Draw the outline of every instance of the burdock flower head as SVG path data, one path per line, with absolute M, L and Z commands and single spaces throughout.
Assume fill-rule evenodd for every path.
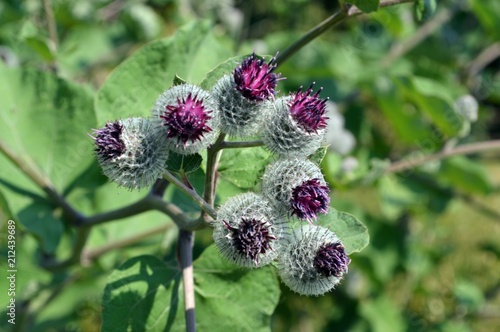
M 329 193 L 329 189 L 318 166 L 309 160 L 305 160 L 293 158 L 291 159 L 281 159 L 267 166 L 262 179 L 262 190 L 264 195 L 273 202 L 277 210 L 281 212 L 287 212 L 291 215 L 295 215 L 300 219 L 310 221 L 317 218 L 318 213 L 327 213 L 330 201 Z
M 325 116 L 327 99 L 320 99 L 319 95 L 322 89 L 313 94 L 313 83 L 306 91 L 302 91 L 302 87 L 295 93 L 287 97 L 279 98 L 273 103 L 269 103 L 273 121 L 266 121 L 263 136 L 263 140 L 266 145 L 272 152 L 281 156 L 290 157 L 294 156 L 301 157 L 310 155 L 318 148 L 324 136 L 328 118 Z
M 123 131 L 123 125 L 118 121 L 108 123 L 102 128 L 94 130 L 95 137 L 91 136 L 95 141 L 95 151 L 99 159 L 103 161 L 107 161 L 114 158 L 118 157 L 124 153 L 125 149 L 125 144 L 121 136 Z
M 105 175 L 113 181 L 122 186 L 132 189 L 136 189 L 151 185 L 163 173 L 165 163 L 168 157 L 168 152 L 161 140 L 161 135 L 147 119 L 137 118 L 130 118 L 108 123 L 102 128 L 94 130 L 94 135 L 95 151 L 98 161 L 102 168 Z
M 237 265 L 245 267 L 259 267 L 267 264 L 276 258 L 279 247 L 279 241 L 286 229 L 286 225 L 274 212 L 271 206 L 267 200 L 254 193 L 246 193 L 230 198 L 219 210 L 218 215 L 214 225 L 213 237 L 216 245 L 223 257 Z
M 292 117 L 302 129 L 308 132 L 316 132 L 320 129 L 326 128 L 327 124 L 325 115 L 327 99 L 320 99 L 319 95 L 323 88 L 320 88 L 316 93 L 312 94 L 314 83 L 304 92 L 302 91 L 302 87 L 292 96 L 293 98 L 289 103 L 289 112 Z
M 215 113 L 217 108 L 209 93 L 196 86 L 188 84 L 181 84 L 173 87 L 164 92 L 157 100 L 152 111 L 155 123 L 163 128 L 165 141 L 169 149 L 181 154 L 192 154 L 198 152 L 212 144 L 215 140 L 216 123 L 214 121 Z
M 253 54 L 248 57 L 234 70 L 232 75 L 223 76 L 216 84 L 212 90 L 212 94 L 217 103 L 220 110 L 220 117 L 221 131 L 233 136 L 248 136 L 255 135 L 259 130 L 259 123 L 263 117 L 263 105 L 265 101 L 274 98 L 277 82 L 280 78 L 280 74 L 276 74 L 272 71 L 276 68 L 275 57 L 267 63 L 261 58 Z
M 278 261 L 278 271 L 282 280 L 289 288 L 298 293 L 305 295 L 321 295 L 333 289 L 340 281 L 344 274 L 348 273 L 348 266 L 350 261 L 341 242 L 335 234 L 326 228 L 318 226 L 304 225 L 294 231 L 290 236 L 283 240 L 283 244 L 280 250 Z
M 257 57 L 254 52 L 253 54 L 244 60 L 241 65 L 234 70 L 233 76 L 236 90 L 240 92 L 242 96 L 249 100 L 258 101 L 262 101 L 268 99 L 274 95 L 278 79 L 280 75 L 273 72 L 276 67 L 275 58 L 274 56 L 268 63 L 265 63 L 264 59 Z

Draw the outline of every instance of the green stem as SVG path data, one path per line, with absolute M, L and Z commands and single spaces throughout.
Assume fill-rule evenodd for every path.
M 178 179 L 174 175 L 167 171 L 163 175 L 165 179 L 174 185 L 180 190 L 195 201 L 200 208 L 210 216 L 215 219 L 216 217 L 216 213 L 214 209 L 201 197 L 192 189 L 188 187 Z
M 285 62 L 289 58 L 306 45 L 332 27 L 345 21 L 349 18 L 359 15 L 363 13 L 356 6 L 352 6 L 345 12 L 341 9 L 309 31 L 305 35 L 279 54 L 276 60 L 277 65 L 279 66 Z M 404 3 L 410 3 L 415 1 L 413 0 L 381 0 L 379 7 L 381 8 Z
M 82 259 L 84 262 L 88 263 L 105 254 L 108 252 L 118 249 L 123 248 L 143 240 L 149 237 L 168 230 L 172 228 L 174 224 L 172 223 L 166 223 L 154 228 L 153 228 L 141 233 L 136 234 L 130 237 L 112 242 L 98 248 L 88 251 L 83 254 Z
M 239 148 L 243 148 L 256 147 L 263 146 L 264 144 L 262 140 L 257 140 L 253 141 L 249 141 L 235 142 L 225 141 L 223 142 L 219 145 L 219 149 L 224 149 Z
M 209 148 L 207 150 L 207 162 L 205 180 L 205 189 L 203 195 L 203 199 L 213 210 L 215 193 L 216 183 L 216 174 L 218 166 L 219 154 L 226 135 L 223 133 L 221 133 L 214 144 Z M 205 215 L 203 212 L 200 219 L 204 220 Z M 213 220 L 216 218 L 212 216 Z
M 483 151 L 494 150 L 500 150 L 500 140 L 490 140 L 492 141 L 487 141 L 468 144 L 455 147 L 451 149 L 443 150 L 435 154 L 418 157 L 414 159 L 404 159 L 397 162 L 392 163 L 385 171 L 387 173 L 396 173 L 415 168 L 424 164 L 431 161 L 439 160 L 444 159 L 451 156 L 458 155 L 475 153 Z
M 194 282 L 193 269 L 193 262 L 192 249 L 194 240 L 194 236 L 193 232 L 180 229 L 178 244 L 178 257 L 181 269 L 182 269 L 184 297 L 186 329 L 187 332 L 196 332 L 195 309 Z

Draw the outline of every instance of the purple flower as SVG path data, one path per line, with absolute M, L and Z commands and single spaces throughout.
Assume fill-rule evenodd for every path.
M 262 101 L 267 99 L 275 94 L 275 88 L 280 75 L 273 72 L 276 67 L 275 58 L 274 56 L 268 63 L 265 63 L 264 59 L 257 57 L 254 52 L 253 54 L 243 61 L 243 63 L 234 70 L 233 76 L 236 86 L 235 88 L 247 99 L 255 101 Z
M 312 94 L 312 89 L 315 83 L 312 83 L 310 87 L 304 92 L 302 90 L 302 86 L 292 97 L 292 101 L 288 104 L 290 114 L 295 120 L 301 128 L 308 132 L 316 132 L 320 129 L 326 128 L 327 124 L 326 120 L 329 119 L 325 116 L 326 108 L 326 103 L 328 99 L 320 99 L 319 95 L 323 89 L 321 88 L 314 94 Z
M 338 278 L 342 277 L 346 273 L 348 272 L 348 266 L 351 261 L 345 252 L 343 245 L 339 242 L 322 245 L 318 250 L 314 259 L 314 265 L 315 269 L 326 277 L 334 276 Z
M 93 130 L 96 137 L 90 136 L 94 139 L 96 147 L 95 150 L 96 154 L 103 160 L 109 160 L 122 155 L 125 150 L 125 145 L 121 137 L 123 126 L 117 121 L 108 123 L 102 128 Z
M 271 235 L 269 230 L 270 224 L 253 218 L 242 218 L 237 228 L 229 225 L 229 223 L 222 219 L 222 221 L 229 232 L 230 233 L 226 236 L 231 239 L 236 250 L 242 255 L 258 264 L 259 254 L 265 254 L 267 250 L 272 250 L 270 243 L 277 238 Z
M 292 205 L 292 215 L 296 215 L 301 219 L 305 219 L 309 221 L 317 218 L 317 213 L 327 213 L 330 201 L 329 192 L 329 188 L 326 186 L 321 184 L 318 178 L 314 178 L 303 182 L 292 190 L 291 207 Z
M 159 117 L 164 120 L 162 125 L 167 126 L 167 138 L 175 138 L 185 146 L 189 142 L 200 140 L 205 134 L 212 131 L 206 122 L 212 117 L 208 114 L 212 111 L 206 109 L 201 98 L 199 99 L 190 93 L 184 98 L 177 98 L 177 105 L 166 105 L 164 113 Z

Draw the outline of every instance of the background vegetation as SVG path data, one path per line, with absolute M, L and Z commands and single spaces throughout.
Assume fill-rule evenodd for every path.
M 497 0 L 439 1 L 435 13 L 419 21 L 414 19 L 413 4 L 402 4 L 352 18 L 331 29 L 279 66 L 285 79 L 279 83 L 281 92 L 294 91 L 304 82 L 316 81 L 335 105 L 336 132 L 322 166 L 334 193 L 331 206 L 356 216 L 368 226 L 371 242 L 363 252 L 351 256 L 350 272 L 339 288 L 323 297 L 306 299 L 284 288 L 271 322 L 273 331 L 500 331 L 500 143 L 500 4 Z M 285 49 L 306 32 L 339 9 L 336 1 L 277 0 L 273 1 L 74 0 L 34 1 L 5 0 L 0 5 L 0 139 L 3 151 L 10 148 L 26 164 L 40 170 L 42 181 L 46 176 L 76 209 L 87 215 L 120 207 L 141 198 L 143 194 L 122 189 L 104 179 L 92 153 L 92 141 L 85 134 L 111 120 L 147 113 L 158 93 L 155 89 L 169 87 L 172 77 L 154 76 L 162 64 L 161 43 L 148 43 L 180 33 L 189 36 L 192 30 L 201 36 L 197 49 L 188 49 L 180 42 L 169 63 L 182 78 L 198 83 L 212 67 L 232 56 L 250 53 L 272 54 Z M 17 247 L 18 331 L 98 331 L 101 325 L 101 305 L 103 290 L 112 271 L 128 259 L 143 253 L 167 259 L 174 259 L 175 228 L 159 212 L 149 212 L 94 228 L 86 245 L 82 261 L 54 270 L 53 260 L 70 256 L 79 238 L 71 225 L 62 221 L 62 211 L 50 201 L 50 193 L 36 185 L 4 155 L 0 154 L 0 213 L 2 270 L 6 270 L 6 221 L 13 218 L 18 224 Z M 478 120 L 471 123 L 460 116 L 453 104 L 460 96 L 472 94 L 479 104 Z M 196 233 L 195 257 L 212 241 L 209 230 Z M 191 206 L 182 194 L 169 187 L 165 196 L 188 210 Z M 218 204 L 240 189 L 229 180 L 221 188 Z M 5 308 L 8 299 L 2 290 L 0 307 Z M 0 324 L 6 326 L 7 316 L 2 312 Z M 126 69 L 109 74 L 119 65 Z

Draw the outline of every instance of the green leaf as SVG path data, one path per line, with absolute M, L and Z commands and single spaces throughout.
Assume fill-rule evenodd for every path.
M 22 210 L 18 212 L 18 216 L 27 230 L 35 236 L 40 243 L 42 250 L 47 253 L 53 253 L 57 247 L 61 239 L 63 231 L 63 227 L 62 222 L 58 219 L 52 206 L 45 201 L 39 201 L 35 200 L 32 204 L 26 207 Z
M 395 83 L 401 87 L 405 93 L 408 99 L 412 101 L 418 108 L 430 118 L 434 125 L 438 127 L 443 134 L 453 137 L 459 135 L 466 119 L 457 111 L 453 105 L 453 98 L 451 92 L 443 85 L 433 80 L 417 77 L 395 79 Z
M 186 80 L 183 79 L 176 74 L 174 77 L 173 81 L 172 82 L 172 86 L 174 86 L 181 85 L 186 83 Z
M 247 54 L 245 55 L 237 56 L 230 58 L 223 62 L 219 64 L 209 72 L 199 85 L 204 89 L 210 90 L 221 77 L 231 74 L 237 66 L 239 66 L 245 59 L 252 54 Z M 272 57 L 268 55 L 261 57 L 267 61 L 270 61 Z
M 373 95 L 379 107 L 387 120 L 392 126 L 396 132 L 399 138 L 402 142 L 412 144 L 416 141 L 422 142 L 429 137 L 431 133 L 430 126 L 421 115 L 420 113 L 415 111 L 410 108 L 404 97 L 402 88 L 394 84 L 392 79 L 382 76 L 376 80 L 375 88 L 373 90 Z
M 14 214 L 12 212 L 10 208 L 7 200 L 5 196 L 2 191 L 1 189 L 0 191 L 0 214 L 1 220 L 9 220 L 13 219 Z
M 448 184 L 458 188 L 467 193 L 472 193 L 489 194 L 494 190 L 493 185 L 484 167 L 480 164 L 463 156 L 457 156 L 442 161 L 441 168 L 439 172 L 440 177 L 439 178 L 443 180 Z
M 359 313 L 370 325 L 370 331 L 376 332 L 399 331 L 403 331 L 407 330 L 407 327 L 399 306 L 398 306 L 389 298 L 384 295 L 382 295 L 372 300 L 363 301 L 360 306 Z
M 344 2 L 350 3 L 354 5 L 359 9 L 364 12 L 367 13 L 373 12 L 378 10 L 380 4 L 380 0 L 348 0 Z
M 196 171 L 200 166 L 202 162 L 202 158 L 200 154 L 185 155 L 181 155 L 174 152 L 170 152 L 166 167 L 171 172 L 179 173 L 183 172 L 184 173 L 188 173 Z
M 197 325 L 200 331 L 270 331 L 270 318 L 278 302 L 280 293 L 278 279 L 270 266 L 255 270 L 245 270 L 223 261 L 215 247 L 211 246 L 204 251 L 194 264 L 196 315 Z M 103 295 L 102 330 L 109 331 L 145 330 L 150 331 L 185 331 L 184 307 L 182 294 L 181 273 L 176 264 L 168 265 L 152 256 L 139 256 L 129 260 L 111 274 Z
M 0 130 L 4 144 L 18 156 L 29 167 L 52 181 L 59 192 L 72 182 L 93 162 L 92 141 L 87 134 L 96 124 L 91 91 L 79 85 L 68 82 L 49 73 L 28 69 L 10 69 L 0 67 Z M 62 232 L 62 224 L 60 220 L 60 212 L 54 211 L 54 204 L 47 201 L 45 192 L 40 188 L 4 156 L 0 154 L 0 185 L 12 211 L 23 225 L 39 239 L 43 250 L 51 253 L 59 242 Z
M 200 82 L 200 87 L 204 89 L 209 90 L 214 86 L 217 81 L 225 75 L 229 75 L 243 60 L 250 55 L 244 55 L 242 56 L 237 56 L 230 58 L 219 64 L 208 73 L 204 79 Z
M 53 50 L 50 48 L 49 43 L 51 43 L 51 41 L 45 38 L 36 36 L 32 36 L 34 37 L 25 37 L 24 42 L 38 54 L 43 60 L 47 61 L 51 61 L 55 59 L 55 55 Z
M 319 148 L 312 154 L 307 158 L 314 163 L 319 166 L 323 160 L 328 150 L 328 146 L 323 146 Z
M 347 254 L 350 254 L 354 252 L 359 252 L 369 244 L 369 237 L 368 230 L 364 224 L 360 222 L 357 218 L 348 213 L 337 211 L 331 208 L 328 214 L 320 216 L 318 219 L 318 225 L 329 228 L 332 231 L 340 238 L 345 248 Z
M 436 0 L 416 0 L 414 4 L 414 16 L 417 22 L 424 22 L 428 20 L 434 13 L 436 9 L 437 3 L 436 5 Z
M 423 202 L 419 194 L 409 186 L 409 181 L 400 181 L 397 175 L 387 174 L 380 179 L 381 180 L 377 183 L 377 187 L 380 198 L 380 208 L 383 214 L 387 219 L 389 221 L 395 221 L 403 212 L 407 211 L 410 207 Z
M 223 261 L 213 245 L 206 249 L 199 259 L 194 264 L 195 274 L 196 300 L 199 305 L 196 313 L 199 318 L 199 331 L 270 331 L 271 317 L 278 303 L 280 296 L 280 285 L 273 267 L 269 266 L 257 269 L 244 269 Z M 182 326 L 184 329 L 184 323 L 182 319 Z
M 196 22 L 180 28 L 173 37 L 153 42 L 143 47 L 116 68 L 104 83 L 98 93 L 95 101 L 99 124 L 103 124 L 108 121 L 131 116 L 141 116 L 146 117 L 150 115 L 150 110 L 158 96 L 164 91 L 170 87 L 172 79 L 175 75 L 185 78 L 189 82 L 198 82 L 205 77 L 206 73 L 229 55 L 229 51 L 218 42 L 213 35 L 210 22 Z
M 260 180 L 266 166 L 273 158 L 270 152 L 261 147 L 253 147 L 255 148 L 237 149 L 228 149 L 224 150 L 218 168 L 222 178 L 241 188 L 248 189 L 255 187 Z

